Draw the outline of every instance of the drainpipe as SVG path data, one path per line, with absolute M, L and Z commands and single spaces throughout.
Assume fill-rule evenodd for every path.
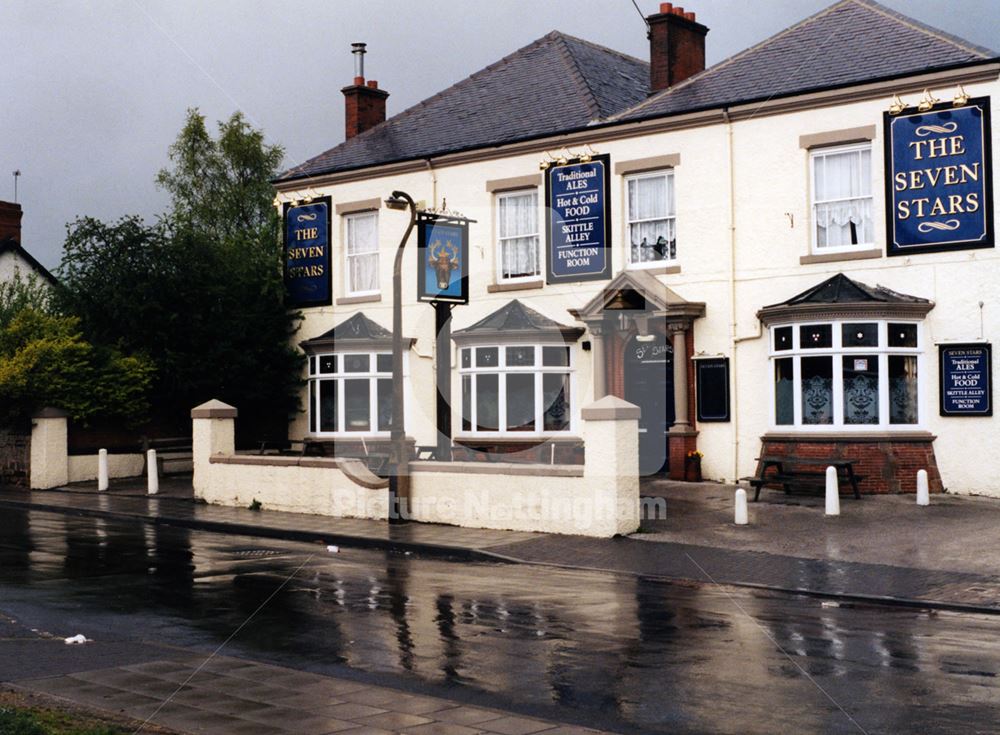
M 738 468 L 740 439 L 739 409 L 738 348 L 737 328 L 738 324 L 736 302 L 736 235 L 733 125 L 728 108 L 723 108 L 723 117 L 727 130 L 729 193 L 729 227 L 730 251 L 729 266 L 731 359 L 732 369 L 732 393 L 733 407 L 732 411 L 733 421 L 732 425 L 733 435 L 732 476 L 734 484 L 739 476 Z
M 434 171 L 432 160 L 429 158 L 425 158 L 425 164 L 426 168 L 431 177 L 432 191 L 432 196 L 431 209 L 437 209 L 437 180 L 435 170 Z

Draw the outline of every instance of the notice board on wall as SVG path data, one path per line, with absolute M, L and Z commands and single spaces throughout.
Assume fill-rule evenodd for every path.
M 729 359 L 724 357 L 695 359 L 696 373 L 696 390 L 697 422 L 730 422 Z
M 945 416 L 992 416 L 992 365 L 991 344 L 985 343 L 939 345 L 940 382 L 939 389 L 940 415 Z

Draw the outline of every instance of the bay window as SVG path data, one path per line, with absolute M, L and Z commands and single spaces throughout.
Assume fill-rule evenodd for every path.
M 571 349 L 566 345 L 482 345 L 463 347 L 460 352 L 461 398 L 461 429 L 463 433 L 519 436 L 569 432 L 572 427 L 572 378 Z
M 672 170 L 639 174 L 626 177 L 627 200 L 628 260 L 631 267 L 649 267 L 676 260 L 676 217 L 674 201 L 674 174 Z
M 898 321 L 857 319 L 827 322 L 772 326 L 770 330 L 773 384 L 772 397 L 772 424 L 778 428 L 787 427 L 814 431 L 833 430 L 839 431 L 914 428 L 923 420 L 919 397 L 922 351 L 919 323 Z
M 387 352 L 347 352 L 315 355 L 309 358 L 309 431 L 315 435 L 337 435 L 346 434 L 389 435 L 392 414 L 392 355 Z
M 499 279 L 503 281 L 538 278 L 541 272 L 539 238 L 538 198 L 536 188 L 496 194 L 497 233 L 498 237 L 497 251 Z
M 813 242 L 814 250 L 819 253 L 874 245 L 874 237 L 871 158 L 871 143 L 816 149 L 810 153 L 813 186 L 812 191 Z

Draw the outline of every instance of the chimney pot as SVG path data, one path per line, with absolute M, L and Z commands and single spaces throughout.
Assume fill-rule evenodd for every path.
M 353 80 L 353 85 L 358 86 L 364 86 L 365 80 L 363 76 L 355 76 Z
M 659 13 L 648 17 L 650 48 L 650 89 L 651 93 L 673 86 L 705 69 L 705 37 L 709 28 L 697 23 L 695 12 L 685 12 L 684 8 L 670 3 L 661 3 Z
M 375 80 L 368 80 L 366 83 L 367 87 L 374 89 L 378 89 L 378 82 Z

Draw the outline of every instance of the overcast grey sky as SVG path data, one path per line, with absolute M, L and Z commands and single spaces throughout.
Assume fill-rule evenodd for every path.
M 390 92 L 388 112 L 393 115 L 556 28 L 644 59 L 649 56 L 644 26 L 631 0 L 345 0 L 280 2 L 257 0 L 0 0 L 0 65 L 3 93 L 0 103 L 0 200 L 13 200 L 13 171 L 20 168 L 19 199 L 24 209 L 23 245 L 47 266 L 55 267 L 60 260 L 66 222 L 84 214 L 111 221 L 131 212 L 151 218 L 166 207 L 165 197 L 153 183 L 189 107 L 199 107 L 212 124 L 238 109 L 287 151 L 286 164 L 293 165 L 343 140 L 343 99 L 339 90 L 352 80 L 351 41 L 367 41 L 366 76 Z M 715 63 L 831 4 L 831 0 L 674 0 L 710 28 L 707 43 L 708 64 Z M 1000 50 L 1000 0 L 883 0 L 885 5 L 981 45 Z M 645 15 L 657 10 L 657 0 L 636 0 Z

